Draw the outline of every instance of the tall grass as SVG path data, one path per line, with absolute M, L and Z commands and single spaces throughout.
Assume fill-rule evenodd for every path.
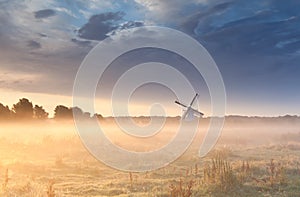
M 212 158 L 210 163 L 205 166 L 203 170 L 203 182 L 207 187 L 214 188 L 220 191 L 225 191 L 223 192 L 229 191 L 233 189 L 238 185 L 240 185 L 240 183 L 237 178 L 233 170 L 233 168 L 230 162 L 226 161 L 221 153 L 216 155 Z
M 2 186 L 3 191 L 6 191 L 9 179 L 8 174 L 8 169 L 7 167 L 4 175 L 4 180 Z
M 194 181 L 192 180 L 189 181 L 185 184 L 184 184 L 182 179 L 180 179 L 179 182 L 172 183 L 169 187 L 170 191 L 170 196 L 173 197 L 188 197 L 192 196 L 192 190 L 194 183 Z
M 277 163 L 276 164 L 273 158 L 272 160 L 271 158 L 270 163 L 268 163 L 266 168 L 269 178 L 269 182 L 272 188 L 275 184 L 279 184 L 281 185 L 286 184 L 286 170 L 283 164 L 279 162 Z
M 55 181 L 54 180 L 50 180 L 48 185 L 47 192 L 47 196 L 50 197 L 55 197 L 55 193 L 54 189 L 53 185 L 54 187 Z

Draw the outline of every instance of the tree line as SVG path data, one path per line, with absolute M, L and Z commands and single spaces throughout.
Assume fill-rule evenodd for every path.
M 0 120 L 27 120 L 31 119 L 44 120 L 49 118 L 49 113 L 41 106 L 37 105 L 33 105 L 31 101 L 30 101 L 26 98 L 22 98 L 15 104 L 10 108 L 6 105 L 5 107 L 1 102 L 0 105 Z M 54 110 L 54 119 L 72 119 L 74 113 L 80 117 L 85 118 L 90 118 L 94 117 L 98 118 L 102 118 L 103 117 L 99 114 L 94 114 L 92 117 L 89 112 L 85 112 L 81 109 L 78 107 L 67 107 L 63 105 L 57 105 Z

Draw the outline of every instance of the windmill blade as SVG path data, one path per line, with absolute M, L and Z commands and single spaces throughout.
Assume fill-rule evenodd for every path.
M 201 111 L 200 113 L 199 111 L 192 108 L 190 109 L 193 110 L 194 115 L 195 115 L 200 117 L 204 115 Z
M 175 103 L 186 108 L 187 108 L 187 106 L 177 101 L 175 101 Z
M 197 92 L 190 104 L 190 106 L 192 106 L 194 102 L 198 95 L 198 94 Z

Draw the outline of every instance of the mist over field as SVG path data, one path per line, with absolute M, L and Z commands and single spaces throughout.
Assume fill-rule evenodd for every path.
M 296 116 L 290 116 L 275 117 L 257 117 L 235 116 L 226 116 L 220 140 L 228 140 L 227 144 L 236 141 L 238 144 L 238 139 L 253 145 L 261 143 L 265 144 L 272 141 L 281 140 L 285 140 L 279 136 L 286 136 L 290 134 L 297 134 L 300 130 L 300 118 Z M 64 120 L 46 119 L 48 120 L 39 120 L 9 121 L 1 121 L 0 137 L 14 141 L 29 142 L 33 142 L 41 140 L 46 136 L 50 136 L 56 138 L 79 137 L 74 120 L 70 119 Z M 99 125 L 107 136 L 112 138 L 118 136 L 130 139 L 130 135 L 126 134 L 122 128 L 126 129 L 132 127 L 131 129 L 138 128 L 141 133 L 146 132 L 149 130 L 157 134 L 153 136 L 155 141 L 156 137 L 161 138 L 165 137 L 169 138 L 176 134 L 181 122 L 180 117 L 150 117 L 116 118 L 109 117 L 98 120 Z M 210 123 L 210 118 L 200 118 L 199 127 L 197 133 L 202 136 L 206 134 L 208 128 Z M 151 119 L 154 120 L 151 126 Z M 156 122 L 155 119 L 161 120 Z M 123 142 L 127 140 L 119 140 Z M 83 120 L 87 122 L 89 120 Z
M 228 116 L 226 120 L 220 138 L 212 151 L 204 159 L 198 156 L 199 148 L 205 136 L 209 126 L 210 118 L 200 119 L 199 129 L 192 144 L 182 156 L 162 169 L 141 173 L 131 173 L 119 171 L 107 166 L 92 156 L 85 147 L 77 131 L 73 120 L 55 120 L 7 122 L 2 122 L 0 132 L 0 182 L 4 182 L 1 194 L 7 196 L 48 196 L 52 193 L 56 196 L 148 196 L 170 196 L 174 191 L 179 196 L 183 191 L 190 192 L 190 196 L 208 195 L 211 191 L 213 196 L 226 196 L 231 194 L 252 196 L 258 194 L 280 196 L 284 195 L 293 196 L 300 193 L 296 186 L 299 182 L 300 172 L 298 168 L 300 156 L 300 118 L 295 116 L 288 116 L 272 118 Z M 125 134 L 113 118 L 103 118 L 98 121 L 107 136 L 114 144 L 128 150 L 142 152 L 155 150 L 161 148 L 175 136 L 180 122 L 180 117 L 166 118 L 166 123 L 156 135 L 145 139 L 136 138 Z M 232 176 L 236 178 L 238 182 L 224 187 L 218 178 L 206 180 L 208 175 L 206 174 L 211 161 L 223 162 L 229 162 L 233 172 Z M 133 122 L 143 128 L 150 124 L 151 117 L 133 118 Z M 269 173 L 270 165 L 274 165 L 274 170 L 284 168 L 284 179 Z M 247 163 L 249 172 L 242 174 L 241 170 Z M 121 122 L 125 122 L 130 118 L 121 118 Z M 240 176 L 245 177 L 240 181 Z M 187 189 L 192 182 L 191 188 Z

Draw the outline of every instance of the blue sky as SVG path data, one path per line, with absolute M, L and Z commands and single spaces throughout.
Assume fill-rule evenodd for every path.
M 273 115 L 296 114 L 300 115 L 300 15 L 300 2 L 296 0 L 281 1 L 277 0 L 234 0 L 230 1 L 218 0 L 123 0 L 116 1 L 104 0 L 93 0 L 89 1 L 79 0 L 42 0 L 0 0 L 0 43 L 1 47 L 0 60 L 0 90 L 5 91 L 11 91 L 29 93 L 69 96 L 72 94 L 72 86 L 77 69 L 85 56 L 98 42 L 123 29 L 147 25 L 156 25 L 174 28 L 188 34 L 200 42 L 209 52 L 216 62 L 222 74 L 226 88 L 228 100 L 228 113 L 250 115 Z M 3 98 L 0 102 L 8 100 Z

